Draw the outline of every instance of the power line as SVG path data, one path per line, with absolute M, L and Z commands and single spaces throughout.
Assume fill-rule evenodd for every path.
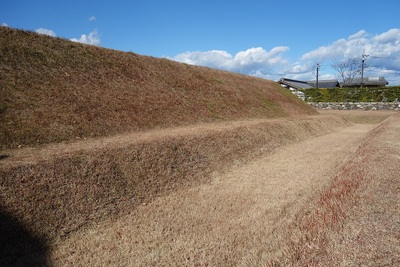
M 394 56 L 386 57 L 374 56 L 370 56 L 370 58 L 379 59 L 400 59 L 400 56 Z

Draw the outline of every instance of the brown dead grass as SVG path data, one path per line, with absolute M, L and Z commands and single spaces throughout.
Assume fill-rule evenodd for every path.
M 31 149 L 27 149 L 32 156 L 19 158 L 18 155 L 25 154 L 18 151 L 15 155 L 1 161 L 2 167 L 0 171 L 1 198 L 8 212 L 14 214 L 24 222 L 34 233 L 51 239 L 63 237 L 85 225 L 106 218 L 125 214 L 143 203 L 147 203 L 158 197 L 183 188 L 187 188 L 209 181 L 211 172 L 224 170 L 236 162 L 244 162 L 261 154 L 268 153 L 281 145 L 323 134 L 349 124 L 335 117 L 316 117 L 307 119 L 248 122 L 235 127 L 215 127 L 197 132 L 190 128 L 182 128 L 182 134 L 169 136 L 167 131 L 159 131 L 157 139 L 143 137 L 135 140 L 135 133 L 131 135 L 132 141 L 120 146 L 108 145 L 102 148 L 100 143 L 93 142 L 90 150 L 66 151 L 57 156 L 52 156 L 55 150 L 50 149 L 45 157 L 41 151 L 43 160 L 37 158 Z M 128 141 L 130 136 L 124 136 Z
M 328 128 L 322 121 L 304 119 L 300 124 L 307 134 L 303 135 L 295 133 L 288 127 L 299 124 L 293 120 L 286 125 L 281 122 L 264 122 L 265 119 L 317 114 L 315 110 L 272 81 L 155 58 L 79 44 L 30 32 L 0 26 L 0 149 L 0 215 L 6 223 L 0 224 L 0 232 L 9 238 L 8 229 L 15 229 L 14 238 L 1 239 L 1 264 L 18 265 L 36 258 L 42 263 L 48 246 L 43 240 L 52 244 L 89 225 L 125 214 L 142 204 L 175 191 L 208 181 L 211 172 L 228 168 L 235 162 L 244 162 L 262 153 L 267 152 L 287 142 L 324 133 L 347 124 L 339 119 L 332 119 Z M 226 121 L 228 127 L 218 125 L 206 126 L 206 130 L 197 125 Z M 35 247 L 31 252 L 23 250 L 26 255 L 21 256 L 20 247 Z M 240 120 L 251 122 L 236 123 Z
M 291 256 L 290 251 L 280 249 L 294 220 L 305 210 L 313 208 L 313 200 L 318 198 L 318 193 L 329 185 L 338 168 L 347 162 L 369 130 L 373 129 L 375 125 L 356 125 L 325 135 L 284 145 L 269 153 L 265 153 L 244 164 L 235 164 L 225 171 L 213 172 L 209 182 L 173 192 L 138 207 L 130 213 L 113 220 L 106 220 L 88 229 L 73 233 L 63 242 L 56 245 L 51 257 L 55 265 L 89 265 L 104 266 L 108 265 L 123 266 L 206 266 L 264 266 L 280 253 L 284 253 L 285 259 Z M 305 127 L 292 127 L 300 135 L 304 134 Z
M 56 266 L 94 265 L 99 266 L 113 265 L 158 266 L 215 264 L 221 266 L 275 265 L 280 266 L 347 266 L 353 264 L 352 255 L 359 253 L 357 263 L 385 262 L 383 255 L 389 256 L 390 262 L 396 263 L 395 253 L 398 243 L 396 228 L 396 202 L 383 201 L 387 211 L 392 211 L 395 220 L 391 225 L 378 219 L 374 227 L 385 229 L 386 236 L 378 236 L 373 230 L 368 233 L 376 240 L 366 251 L 375 253 L 373 258 L 361 249 L 352 246 L 352 254 L 343 259 L 348 239 L 341 239 L 356 206 L 374 215 L 381 206 L 363 207 L 357 192 L 366 185 L 366 181 L 373 182 L 379 168 L 369 174 L 378 157 L 392 151 L 384 158 L 390 179 L 395 183 L 398 164 L 393 159 L 397 152 L 390 144 L 377 155 L 377 149 L 387 142 L 396 142 L 397 128 L 389 127 L 393 121 L 386 121 L 377 128 L 358 147 L 353 130 L 338 139 L 331 135 L 320 137 L 331 143 L 328 147 L 314 138 L 295 146 L 291 144 L 347 126 L 347 122 L 339 117 L 325 115 L 299 119 L 244 122 L 240 123 L 181 128 L 181 134 L 168 135 L 168 130 L 156 131 L 137 139 L 127 136 L 104 145 L 102 139 L 87 141 L 92 145 L 81 150 L 73 149 L 51 157 L 55 150 L 40 148 L 43 161 L 33 155 L 25 158 L 21 152 L 1 161 L 1 200 L 8 214 L 14 214 L 25 228 L 37 238 L 46 238 L 50 260 Z M 275 163 L 256 158 L 275 154 L 275 149 L 285 147 Z M 225 181 L 225 174 L 242 168 L 246 171 Z M 375 202 L 381 203 L 385 196 L 370 191 Z M 389 244 L 384 255 L 375 251 L 380 244 Z M 279 173 L 279 179 L 265 180 L 258 178 Z M 352 217 L 356 225 L 366 217 Z M 329 150 L 319 154 L 314 150 L 319 147 Z M 384 212 L 376 218 L 388 218 L 389 214 Z M 366 125 L 358 129 L 369 129 L 375 126 Z M 382 186 L 383 179 L 373 185 Z M 257 172 L 263 161 L 265 167 Z M 292 160 L 301 154 L 301 160 Z M 305 154 L 293 153 L 297 149 Z M 391 136 L 385 135 L 391 128 Z M 335 173 L 335 166 L 341 166 Z M 326 169 L 323 164 L 331 167 Z
M 328 243 L 327 251 L 329 261 L 334 265 L 339 266 L 347 266 L 351 264 L 361 266 L 400 266 L 400 181 L 399 177 L 400 169 L 400 118 L 397 116 L 391 118 L 390 123 L 385 130 L 384 134 L 379 134 L 370 146 L 373 151 L 365 160 L 365 174 L 364 181 L 356 192 L 353 201 L 344 206 L 347 215 L 347 219 L 343 226 L 342 231 L 332 233 L 328 238 L 333 241 Z
M 88 46 L 23 31 L 0 27 L 0 89 L 1 148 L 5 149 L 0 156 L 0 265 L 27 265 L 33 262 L 44 266 L 46 260 L 57 266 L 86 264 L 97 266 L 120 265 L 173 265 L 206 266 L 213 263 L 219 266 L 247 266 L 251 265 L 306 266 L 396 265 L 399 261 L 398 200 L 399 118 L 395 113 L 342 113 L 297 117 L 290 116 L 316 113 L 312 109 L 275 83 L 255 78 L 153 58 Z M 360 131 L 314 138 L 349 126 L 350 122 L 365 124 L 351 129 Z M 377 123 L 382 123 L 362 141 L 358 139 Z M 315 153 L 318 146 L 318 141 L 327 153 Z
M 267 154 L 280 146 L 327 133 L 348 125 L 346 121 L 334 116 L 318 116 L 300 119 L 246 121 L 160 130 L 139 134 L 135 133 L 108 138 L 83 141 L 72 144 L 49 145 L 48 147 L 8 150 L 9 157 L 0 160 L 0 192 L 1 214 L 12 214 L 14 225 L 20 225 L 33 239 L 37 248 L 20 255 L 13 243 L 7 243 L 0 255 L 9 255 L 0 263 L 15 265 L 17 261 L 29 262 L 34 258 L 42 259 L 47 256 L 36 252 L 44 253 L 42 247 L 48 247 L 50 252 L 57 244 L 61 244 L 71 235 L 95 225 L 105 220 L 114 220 L 137 209 L 145 203 L 150 203 L 159 198 L 177 191 L 184 191 L 210 181 L 212 173 L 228 170 L 234 164 L 243 164 L 258 156 Z M 33 247 L 31 239 L 25 235 L 17 242 Z
M 400 262 L 399 252 L 400 242 L 400 229 L 399 225 L 400 215 L 398 207 L 399 195 L 399 182 L 398 175 L 400 159 L 398 149 L 400 143 L 398 133 L 400 119 L 398 115 L 387 119 L 371 132 L 358 149 L 333 177 L 330 185 L 321 191 L 314 204 L 303 212 L 298 214 L 293 223 L 281 231 L 280 237 L 284 240 L 280 256 L 268 262 L 268 266 L 398 266 Z
M 338 115 L 352 123 L 361 124 L 379 124 L 392 115 L 398 114 L 398 112 L 396 111 L 368 111 L 348 110 L 318 110 L 319 113 L 325 115 Z
M 90 137 L 109 136 L 120 133 L 178 126 L 209 122 L 256 118 L 273 118 L 317 113 L 313 109 L 274 82 L 233 73 L 184 64 L 165 59 L 156 58 L 80 44 L 61 39 L 0 26 L 0 53 L 1 57 L 0 72 L 0 121 L 1 125 L 0 140 L 0 148 L 15 148 L 21 146 L 31 146 Z

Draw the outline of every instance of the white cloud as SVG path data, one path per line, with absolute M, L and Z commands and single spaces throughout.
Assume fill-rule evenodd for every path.
M 1 26 L 6 27 L 8 27 L 8 24 L 6 23 L 2 23 Z
M 236 72 L 268 79 L 277 80 L 282 77 L 305 80 L 311 80 L 315 79 L 316 73 L 316 64 L 320 63 L 319 79 L 334 79 L 337 75 L 336 71 L 332 70 L 330 64 L 337 59 L 338 61 L 349 58 L 360 58 L 364 52 L 368 55 L 366 63 L 369 67 L 365 73 L 370 76 L 384 76 L 389 81 L 391 85 L 400 85 L 400 29 L 394 28 L 380 34 L 373 35 L 364 30 L 361 30 L 345 38 L 339 39 L 331 43 L 305 53 L 298 59 L 294 62 L 290 62 L 285 56 L 285 52 L 289 51 L 289 47 L 285 46 L 279 46 L 267 51 L 261 47 L 254 47 L 237 53 L 233 55 L 226 51 L 219 50 L 187 52 L 179 54 L 171 59 L 190 64 L 204 66 Z
M 171 59 L 189 64 L 205 66 L 246 74 L 262 76 L 260 75 L 268 75 L 272 70 L 277 68 L 277 66 L 282 66 L 288 63 L 283 57 L 284 53 L 290 49 L 288 47 L 280 46 L 281 47 L 276 47 L 269 51 L 267 51 L 261 47 L 256 47 L 250 48 L 244 51 L 240 51 L 236 55 L 232 55 L 226 51 L 218 50 L 213 50 L 204 52 L 198 51 L 179 54 Z
M 349 40 L 362 38 L 367 36 L 368 35 L 366 31 L 365 30 L 362 30 L 358 31 L 358 32 L 354 34 L 349 36 L 348 39 Z
M 329 45 L 320 47 L 312 51 L 305 53 L 301 58 L 301 64 L 304 65 L 312 63 L 323 63 L 329 64 L 334 60 L 341 60 L 349 58 L 361 58 L 364 52 L 368 56 L 366 59 L 366 63 L 369 67 L 367 70 L 367 75 L 372 76 L 384 76 L 392 84 L 400 85 L 400 29 L 391 29 L 386 32 L 375 35 L 368 34 L 365 30 L 361 30 L 345 39 L 340 39 L 334 42 Z M 332 73 L 336 74 L 334 70 L 329 69 Z
M 37 33 L 50 36 L 55 37 L 56 37 L 56 35 L 54 31 L 52 30 L 47 29 L 43 28 L 38 28 L 37 30 L 36 28 L 36 33 Z
M 365 50 L 365 53 L 375 57 L 382 56 L 392 57 L 400 56 L 400 29 L 392 29 L 384 33 L 371 37 L 363 30 L 360 31 L 350 36 L 346 39 L 341 39 L 329 45 L 320 47 L 317 49 L 306 53 L 300 58 L 304 61 L 312 60 L 317 61 L 329 60 L 337 58 L 339 59 L 360 57 Z
M 315 50 L 305 53 L 300 59 L 306 61 L 309 60 L 313 60 L 317 62 L 328 60 L 335 58 L 351 58 L 360 56 L 363 52 L 363 49 L 367 46 L 368 42 L 364 31 L 359 31 L 359 32 L 351 36 L 347 39 L 340 39 L 336 41 L 329 45 L 320 47 Z
M 78 42 L 86 44 L 95 45 L 100 45 L 100 36 L 96 29 L 95 29 L 87 35 L 83 33 L 79 39 L 75 38 L 72 38 L 71 41 Z
M 219 50 L 211 50 L 213 51 L 202 52 L 198 51 L 192 52 L 187 52 L 180 54 L 176 55 L 173 59 L 177 61 L 189 64 L 196 65 L 206 66 L 214 68 L 222 69 L 224 68 L 224 64 L 229 61 L 232 60 L 232 57 L 228 52 Z
M 94 16 L 89 17 L 88 20 L 91 21 L 89 22 L 96 21 L 96 17 Z
M 389 43 L 396 44 L 398 45 L 400 41 L 400 29 L 390 29 L 390 30 L 386 32 L 376 36 L 372 38 L 372 41 L 376 43 L 387 44 Z

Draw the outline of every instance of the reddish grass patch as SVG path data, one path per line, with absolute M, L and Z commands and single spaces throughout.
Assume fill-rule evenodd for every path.
M 368 176 L 368 165 L 373 164 L 375 155 L 379 149 L 376 141 L 382 133 L 386 130 L 390 120 L 386 120 L 373 130 L 347 162 L 341 166 L 337 173 L 332 177 L 332 181 L 329 186 L 320 192 L 314 204 L 305 211 L 297 215 L 295 221 L 288 227 L 286 235 L 286 240 L 281 251 L 281 256 L 269 262 L 268 266 L 319 266 L 324 265 L 333 266 L 328 251 L 331 241 L 332 233 L 336 233 L 341 231 L 352 208 L 359 200 L 358 190 Z

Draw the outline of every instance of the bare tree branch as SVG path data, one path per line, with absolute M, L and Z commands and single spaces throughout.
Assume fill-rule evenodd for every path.
M 361 73 L 362 65 L 362 60 L 358 58 L 353 58 L 349 59 L 346 59 L 342 61 L 335 61 L 331 66 L 333 69 L 337 71 L 343 82 L 344 83 L 352 83 L 354 79 L 357 75 Z

